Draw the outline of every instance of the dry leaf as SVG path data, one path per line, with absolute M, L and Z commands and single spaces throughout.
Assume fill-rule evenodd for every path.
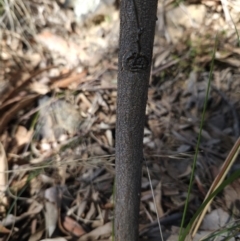
M 226 187 L 225 186 L 224 192 L 224 196 L 226 205 L 229 210 L 231 210 L 232 214 L 238 216 L 239 216 L 240 212 L 240 179 L 237 179 L 232 183 Z
M 29 62 L 30 62 L 32 67 L 35 68 L 38 66 L 42 59 L 42 58 L 41 54 L 37 53 L 35 53 L 29 52 L 26 57 L 28 58 Z
M 0 226 L 0 233 L 4 234 L 8 234 L 12 231 L 8 229 L 1 225 Z
M 84 82 L 85 78 L 84 80 L 85 75 L 86 77 L 87 71 L 85 70 L 78 74 L 74 74 L 66 78 L 64 78 L 55 82 L 51 85 L 51 88 L 66 88 L 75 89 L 80 83 Z
M 43 205 L 36 201 L 33 201 L 28 209 L 27 214 L 30 215 L 35 215 L 39 213 L 43 210 Z
M 159 217 L 161 217 L 165 214 L 164 213 L 162 206 L 162 185 L 160 181 L 155 190 L 156 195 L 155 198 L 155 199 L 157 211 Z
M 35 82 L 31 83 L 29 87 L 31 91 L 35 92 L 36 93 L 42 95 L 46 95 L 49 91 L 50 93 L 50 89 L 49 86 L 48 86 L 45 84 L 39 82 L 33 81 Z
M 50 202 L 45 201 L 45 210 L 44 214 L 45 218 L 45 227 L 47 231 L 49 237 L 51 237 L 53 233 L 56 228 L 58 220 L 58 210 L 56 205 Z
M 66 216 L 63 222 L 63 227 L 69 232 L 73 234 L 78 237 L 79 237 L 86 233 L 85 231 L 80 224 L 71 218 L 67 216 Z
M 67 241 L 67 239 L 60 237 L 56 238 L 54 238 L 50 239 L 52 238 L 44 239 L 39 240 L 41 241 Z
M 108 145 L 111 146 L 113 146 L 113 140 L 112 131 L 108 129 L 107 131 L 106 129 L 106 137 L 108 141 Z
M 225 59 L 220 59 L 218 60 L 224 63 L 226 63 L 233 66 L 234 67 L 240 67 L 240 62 L 239 58 L 236 58 L 230 57 Z
M 82 49 L 76 44 L 74 42 L 70 41 L 67 42 L 64 38 L 55 34 L 54 34 L 47 30 L 45 30 L 36 36 L 36 40 L 40 43 L 47 47 L 50 51 L 54 51 L 59 53 L 60 55 L 65 57 L 71 64 L 76 65 L 78 62 L 78 56 Z
M 56 186 L 52 186 L 54 187 L 51 187 L 45 190 L 44 195 L 45 199 L 52 203 L 58 204 L 59 202 L 59 188 Z
M 22 178 L 20 179 L 22 180 L 13 180 L 13 182 L 11 184 L 11 190 L 16 193 L 19 191 L 25 186 L 29 179 L 28 175 L 26 175 Z
M 86 216 L 85 220 L 86 218 L 86 221 L 87 223 L 89 219 L 90 220 L 94 218 L 96 213 L 96 208 L 93 202 L 92 202 L 90 206 L 90 208 L 86 215 Z
M 160 66 L 163 62 L 169 55 L 170 53 L 170 49 L 166 49 L 168 50 L 165 50 L 158 55 L 156 57 L 154 63 L 154 68 L 156 68 Z
M 199 241 L 203 239 L 212 234 L 212 231 L 199 231 L 193 239 L 188 236 L 185 240 L 188 241 Z M 170 236 L 169 236 L 166 241 L 175 241 L 179 239 L 179 235 L 178 234 L 174 234 Z M 226 235 L 227 234 L 223 233 L 222 234 L 216 237 L 215 237 L 214 241 L 220 241 L 224 240 L 225 237 L 226 239 Z M 234 238 L 231 238 L 227 240 L 231 241 L 233 241 L 236 239 Z
M 104 225 L 95 229 L 89 233 L 85 235 L 84 235 L 77 240 L 80 241 L 91 241 L 91 240 L 93 241 L 98 240 L 100 236 L 107 235 L 109 234 L 109 237 L 113 231 L 113 226 L 111 222 L 109 222 Z
M 201 230 L 210 231 L 214 231 L 222 227 L 225 227 L 226 225 L 230 220 L 230 215 L 226 212 L 220 208 L 217 209 L 212 211 L 204 217 L 203 222 L 200 228 Z
M 5 212 L 5 207 L 1 205 L 8 205 L 8 201 L 6 195 L 5 197 L 5 193 L 8 187 L 8 173 L 7 175 L 8 168 L 8 164 L 6 154 L 3 146 L 1 142 L 0 143 L 0 198 L 1 202 L 0 205 L 0 210 L 1 212 Z
M 37 41 L 38 41 L 47 47 L 50 51 L 54 51 L 58 52 L 63 55 L 67 55 L 69 51 L 69 48 L 67 43 L 65 39 L 64 39 L 60 36 L 58 36 L 54 34 L 47 30 L 45 30 L 43 31 L 37 35 L 36 36 Z
M 33 132 L 33 130 L 28 131 L 24 126 L 18 126 L 17 130 L 15 134 L 15 136 L 17 143 L 18 146 L 21 146 L 30 142 L 32 138 Z
M 32 234 L 31 235 L 29 239 L 27 240 L 30 241 L 39 241 L 43 234 L 45 230 L 44 229 L 44 228 L 41 229 Z

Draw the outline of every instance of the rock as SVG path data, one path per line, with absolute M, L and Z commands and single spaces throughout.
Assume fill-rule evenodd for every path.
M 37 127 L 38 133 L 44 139 L 52 141 L 60 138 L 62 134 L 68 133 L 66 134 L 74 135 L 78 130 L 81 124 L 81 118 L 80 111 L 74 108 L 74 106 L 64 100 L 53 100 L 46 96 L 39 100 L 39 104 L 40 108 L 39 113 L 39 119 Z
M 69 7 L 73 7 L 75 15 L 76 15 L 78 21 L 83 24 L 86 21 L 92 19 L 98 15 L 104 15 L 108 13 L 108 8 L 114 5 L 115 0 L 68 0 L 64 3 Z

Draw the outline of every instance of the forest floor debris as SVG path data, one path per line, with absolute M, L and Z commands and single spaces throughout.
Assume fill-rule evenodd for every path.
M 84 25 L 78 23 L 74 15 L 74 9 L 64 8 L 56 1 L 21 1 L 12 1 L 9 6 L 3 6 L 1 26 L 0 106 L 0 136 L 1 150 L 0 155 L 1 187 L 5 190 L 1 207 L 0 240 L 110 240 L 112 235 L 114 174 L 114 152 L 117 85 L 117 62 L 119 23 L 119 11 L 117 7 L 107 15 L 101 14 Z M 197 163 L 194 184 L 189 203 L 188 218 L 195 212 L 207 193 L 223 162 L 240 134 L 240 51 L 238 34 L 235 32 L 240 30 L 239 2 L 232 0 L 227 1 L 227 7 L 221 1 L 207 1 L 203 0 L 196 4 L 187 1 L 176 6 L 172 0 L 158 5 L 158 18 L 154 48 L 152 73 L 150 81 L 144 133 L 144 150 L 145 162 L 143 168 L 142 188 L 140 214 L 140 236 L 142 240 L 160 240 L 156 211 L 159 215 L 165 240 L 176 240 L 182 216 L 182 212 L 187 193 L 192 161 L 196 145 L 216 34 L 218 34 L 218 42 L 213 77 Z M 204 220 L 201 231 L 206 235 L 233 222 L 226 216 L 233 213 L 236 219 L 239 215 L 239 187 L 238 180 L 224 189 L 223 196 L 218 196 L 211 206 L 211 210 Z M 206 223 L 216 219 L 220 221 L 210 231 Z M 239 157 L 230 172 L 239 168 Z M 154 191 L 157 209 L 154 205 L 150 184 Z M 147 167 L 150 173 L 151 183 L 148 178 Z M 7 7 L 13 10 L 7 12 Z

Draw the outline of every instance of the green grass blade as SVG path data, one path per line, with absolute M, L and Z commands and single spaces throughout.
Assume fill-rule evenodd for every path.
M 212 56 L 210 71 L 207 88 L 206 94 L 204 102 L 204 106 L 201 119 L 200 127 L 200 131 L 199 131 L 197 143 L 195 153 L 193 162 L 192 169 L 189 186 L 188 187 L 188 192 L 184 208 L 182 221 L 181 222 L 181 226 L 180 230 L 179 241 L 184 241 L 182 234 L 183 226 L 185 221 L 190 195 L 192 188 L 194 177 L 197 160 L 200 144 L 202 132 L 205 116 L 207 105 L 210 89 L 212 77 L 213 77 L 213 72 L 215 56 L 218 40 L 218 36 L 216 36 L 215 40 L 215 44 Z
M 190 230 L 195 220 L 198 216 L 203 210 L 210 200 L 214 198 L 217 194 L 221 192 L 226 186 L 230 184 L 238 178 L 240 177 L 240 170 L 239 170 L 235 172 L 228 178 L 212 193 L 202 204 L 194 215 L 184 231 L 180 239 L 184 241 Z

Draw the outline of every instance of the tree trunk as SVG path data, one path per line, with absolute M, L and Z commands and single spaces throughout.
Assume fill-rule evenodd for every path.
M 115 241 L 134 241 L 138 240 L 139 203 L 140 203 L 142 167 L 143 155 L 143 134 L 145 119 L 145 113 L 150 72 L 152 57 L 155 24 L 156 22 L 157 0 L 121 0 L 120 19 L 120 42 L 119 59 L 117 111 L 116 138 L 116 188 L 115 227 Z

